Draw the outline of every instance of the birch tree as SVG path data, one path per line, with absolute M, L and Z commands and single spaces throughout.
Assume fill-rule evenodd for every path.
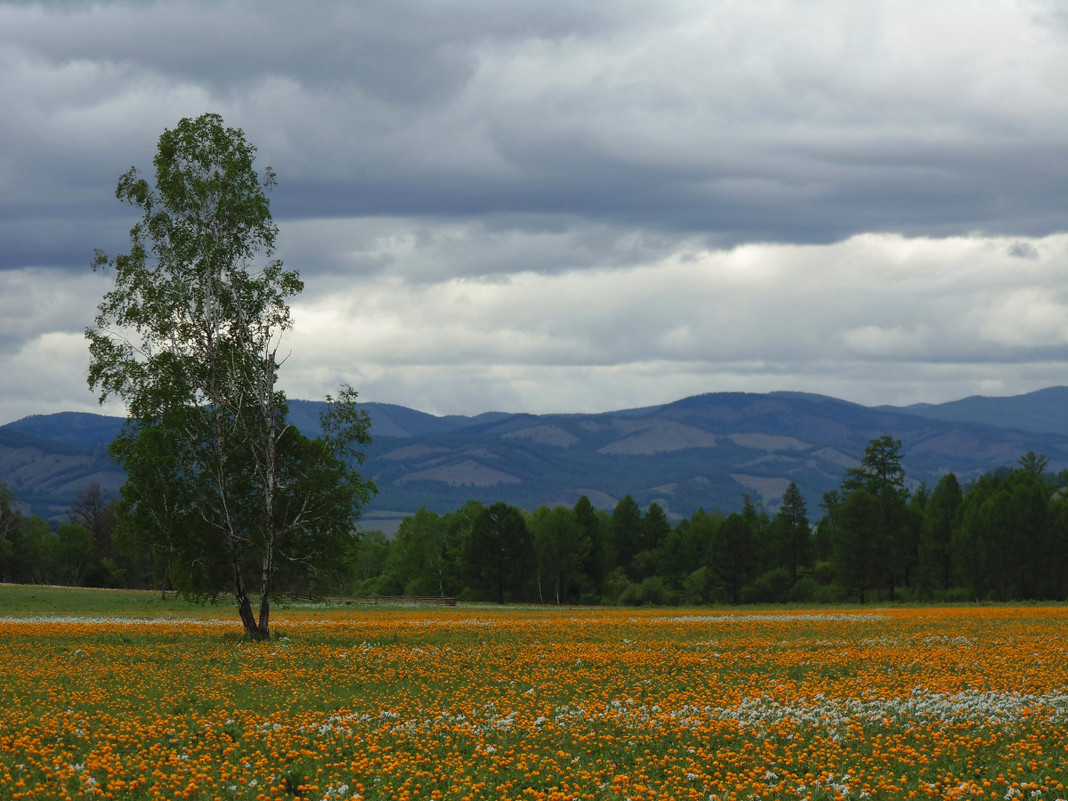
M 89 383 L 103 402 L 114 396 L 124 400 L 130 417 L 112 452 L 129 473 L 118 508 L 126 527 L 135 526 L 163 552 L 173 580 L 188 594 L 214 597 L 224 579 L 230 586 L 247 636 L 258 639 L 269 637 L 270 601 L 277 577 L 295 569 L 311 571 L 331 558 L 318 546 L 335 535 L 352 536 L 353 522 L 375 488 L 355 470 L 363 457 L 358 448 L 369 441 L 369 418 L 355 404 L 355 392 L 346 388 L 331 405 L 320 440 L 307 440 L 286 423 L 286 397 L 277 385 L 282 337 L 293 325 L 288 302 L 304 288 L 298 274 L 274 257 L 277 233 L 266 193 L 276 181 L 269 167 L 260 178 L 254 167 L 255 149 L 240 130 L 226 127 L 219 115 L 185 119 L 159 138 L 154 187 L 133 167 L 120 177 L 115 195 L 144 213 L 130 231 L 131 250 L 112 258 L 98 250 L 92 267 L 114 272 L 114 288 L 103 297 L 94 326 L 86 330 L 91 356 Z M 259 595 L 258 619 L 252 610 L 252 594 Z

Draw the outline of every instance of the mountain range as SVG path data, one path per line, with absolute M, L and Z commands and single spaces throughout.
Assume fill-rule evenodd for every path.
M 362 527 L 392 529 L 401 517 L 423 506 L 439 512 L 453 511 L 470 499 L 505 501 L 529 510 L 541 505 L 572 505 L 584 493 L 597 507 L 610 508 L 628 493 L 643 507 L 657 501 L 673 519 L 691 515 L 699 507 L 731 511 L 741 507 L 745 493 L 773 511 L 790 480 L 798 484 L 815 519 L 823 493 L 840 485 L 846 469 L 858 465 L 870 440 L 888 434 L 902 441 L 903 462 L 910 485 L 933 484 L 950 471 L 964 483 L 1002 465 L 1013 466 L 1028 450 L 1044 455 L 1052 472 L 1068 469 L 1068 387 L 1056 387 L 1014 397 L 973 397 L 942 404 L 869 407 L 821 395 L 789 392 L 703 394 L 663 405 L 596 414 L 530 414 L 488 413 L 475 416 L 436 416 L 392 404 L 367 403 L 374 438 L 363 469 L 380 487 Z M 54 519 L 62 518 L 76 492 L 93 481 L 115 494 L 125 478 L 106 450 L 124 422 L 121 418 L 70 412 L 31 416 L 0 427 L 0 477 L 18 497 L 24 511 Z M 308 435 L 316 435 L 321 402 L 290 401 L 290 420 Z

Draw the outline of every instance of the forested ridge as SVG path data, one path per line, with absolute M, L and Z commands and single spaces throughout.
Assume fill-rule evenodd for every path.
M 950 470 L 965 484 L 1000 465 L 1012 465 L 1028 451 L 1047 455 L 1052 473 L 1068 467 L 1068 432 L 1054 418 L 1068 402 L 1068 388 L 1060 386 L 1016 397 L 965 400 L 917 410 L 867 407 L 829 397 L 790 393 L 708 393 L 653 407 L 592 414 L 482 414 L 475 417 L 438 417 L 411 409 L 373 402 L 359 404 L 371 416 L 374 441 L 367 444 L 364 470 L 380 490 L 362 520 L 365 529 L 380 527 L 392 535 L 401 517 L 424 507 L 442 513 L 456 510 L 472 498 L 488 505 L 501 500 L 529 511 L 544 504 L 573 506 L 584 493 L 596 507 L 610 509 L 627 493 L 644 509 L 656 501 L 674 523 L 700 509 L 741 512 L 746 491 L 774 512 L 789 482 L 794 480 L 812 507 L 841 481 L 843 470 L 858 463 L 869 440 L 887 433 L 901 440 L 910 488 L 924 481 L 932 488 Z M 116 494 L 128 476 L 108 455 L 108 445 L 122 429 L 123 419 L 71 413 L 30 417 L 0 428 L 0 478 L 18 495 L 21 509 L 55 522 L 63 520 L 77 490 L 94 481 Z M 318 419 L 327 406 L 318 402 L 289 400 L 291 421 L 301 433 L 313 439 L 319 436 Z
M 674 524 L 656 502 L 643 509 L 628 494 L 610 510 L 598 509 L 584 496 L 573 506 L 540 507 L 529 513 L 510 504 L 472 501 L 445 515 L 424 508 L 404 519 L 394 539 L 374 530 L 352 538 L 325 570 L 292 580 L 278 591 L 300 596 L 371 595 L 448 596 L 473 601 L 561 604 L 704 604 L 717 603 L 1064 600 L 1068 591 L 1068 472 L 1047 473 L 1045 457 L 1027 452 L 1015 468 L 1001 467 L 964 486 L 949 472 L 933 486 L 907 487 L 898 440 L 885 436 L 870 442 L 860 466 L 845 471 L 840 486 L 811 505 L 791 483 L 774 515 L 747 496 L 741 511 L 728 514 L 704 509 Z M 0 577 L 2 581 L 167 589 L 169 571 L 182 568 L 115 525 L 114 504 L 99 487 L 91 486 L 78 495 L 65 522 L 53 531 L 41 518 L 19 515 L 9 490 L 0 495 Z

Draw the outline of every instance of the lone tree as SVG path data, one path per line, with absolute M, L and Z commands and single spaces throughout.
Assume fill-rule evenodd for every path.
M 253 166 L 255 151 L 240 129 L 226 128 L 218 115 L 183 120 L 159 137 L 154 188 L 133 167 L 119 178 L 116 197 L 144 211 L 132 229 L 130 253 L 111 258 L 98 250 L 92 268 L 113 270 L 116 283 L 100 304 L 94 326 L 86 330 L 91 356 L 89 383 L 103 402 L 114 395 L 126 402 L 129 418 L 110 450 L 129 474 L 117 507 L 119 533 L 147 544 L 177 589 L 192 597 L 212 598 L 229 587 L 233 592 L 246 635 L 257 640 L 269 637 L 270 600 L 282 582 L 311 577 L 339 563 L 339 550 L 355 547 L 354 522 L 376 488 L 355 469 L 364 459 L 359 447 L 369 442 L 369 416 L 355 405 L 355 392 L 346 386 L 322 418 L 322 436 L 312 441 L 287 424 L 287 398 L 277 387 L 279 340 L 292 325 L 288 301 L 304 288 L 299 276 L 273 257 L 277 232 L 265 193 L 276 181 L 269 167 L 261 181 Z M 249 593 L 259 594 L 259 615 L 254 616 Z

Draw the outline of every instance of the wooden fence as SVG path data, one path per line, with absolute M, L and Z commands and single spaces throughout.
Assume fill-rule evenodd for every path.
M 346 602 L 359 603 L 375 605 L 423 605 L 446 606 L 456 606 L 457 601 L 456 597 L 438 596 L 369 596 L 369 597 L 346 599 Z
M 382 595 L 342 597 L 317 597 L 293 594 L 288 597 L 294 600 L 312 603 L 324 602 L 330 604 L 357 605 L 399 605 L 456 606 L 458 601 L 455 597 L 443 596 L 388 596 Z

